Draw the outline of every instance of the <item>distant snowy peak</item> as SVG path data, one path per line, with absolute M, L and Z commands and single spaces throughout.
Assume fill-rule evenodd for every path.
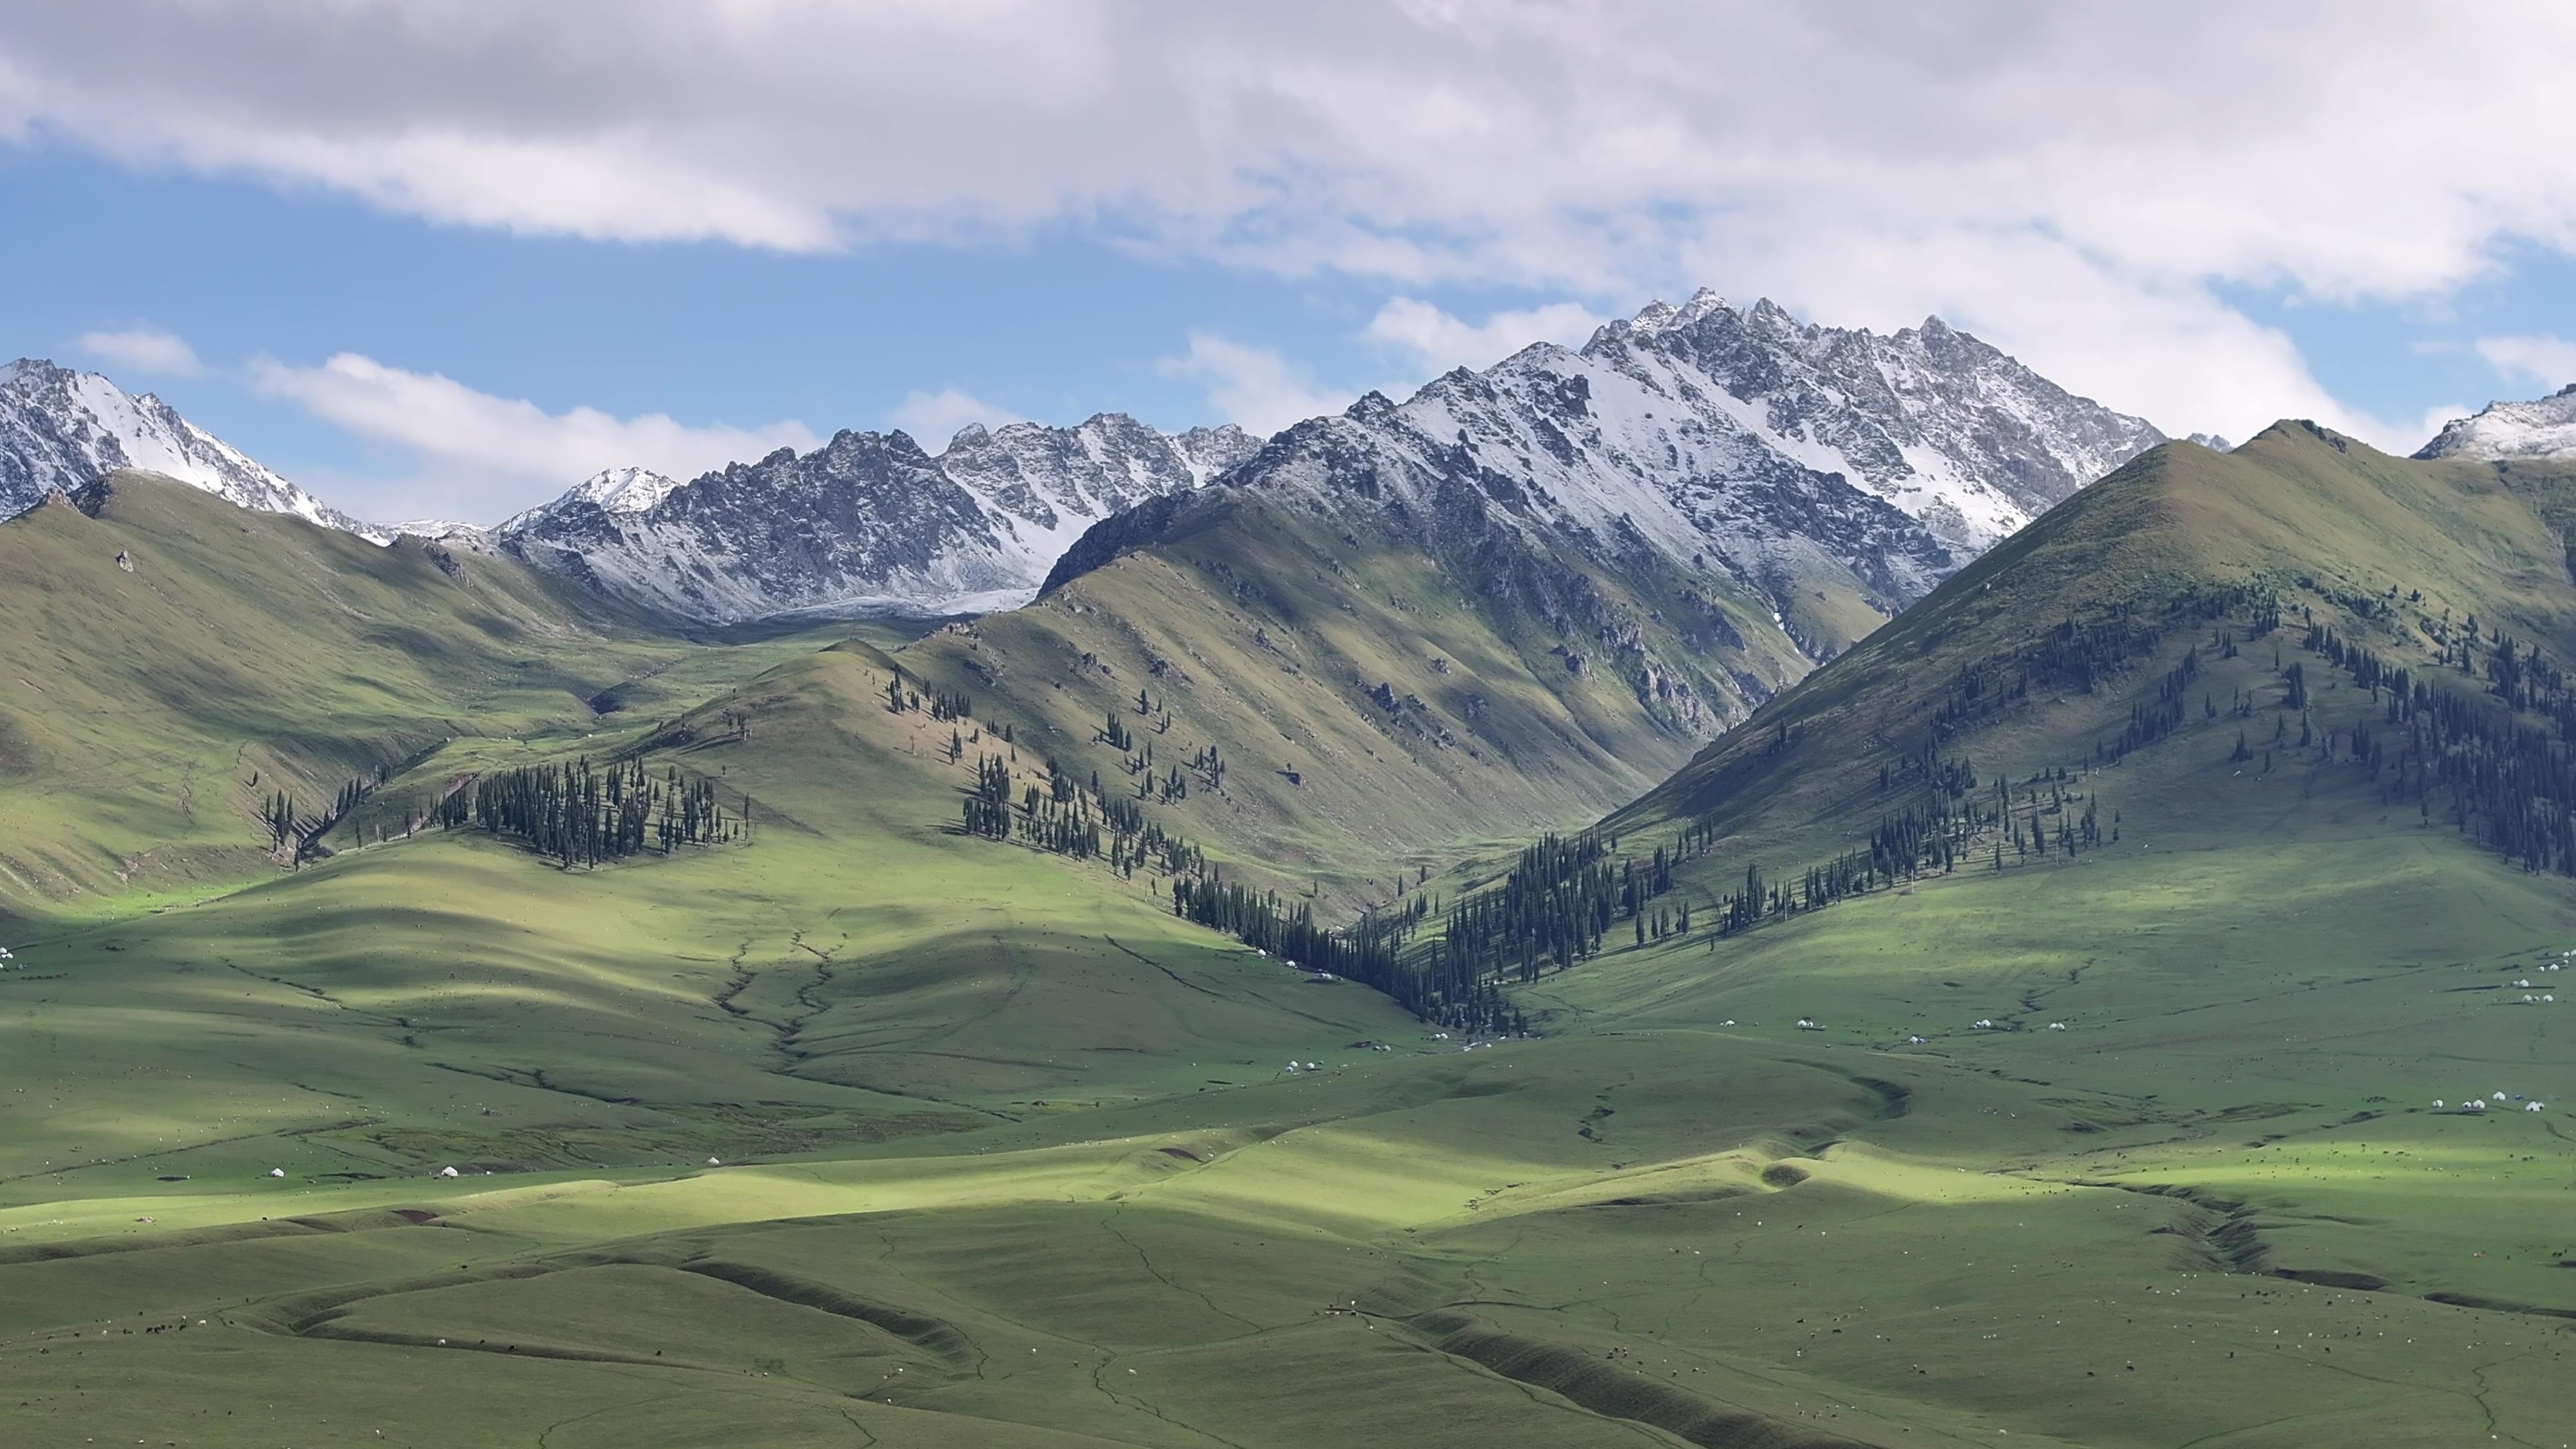
M 1167 435 L 1122 414 L 1100 414 L 1072 428 L 1028 423 L 963 427 L 935 457 L 905 433 L 844 432 L 806 455 L 784 450 L 682 483 L 639 469 L 613 469 L 500 526 L 495 535 L 519 556 L 656 608 L 716 622 L 817 611 L 933 613 L 1006 607 L 1030 595 L 1060 555 L 1092 524 L 1154 497 L 1198 487 L 1258 452 L 1259 442 L 1233 426 Z
M 622 467 L 605 470 L 575 488 L 573 495 L 595 503 L 610 513 L 640 513 L 648 510 L 681 485 L 679 480 L 640 467 Z
M 2493 402 L 2474 416 L 2449 422 L 2415 457 L 2423 459 L 2460 458 L 2494 461 L 2522 458 L 2576 458 L 2576 383 L 2548 397 L 2528 402 Z
M 159 472 L 250 509 L 288 514 L 384 542 L 392 535 L 336 511 L 195 425 L 152 394 L 130 395 L 98 373 L 73 371 L 39 359 L 22 359 L 0 366 L 0 517 L 12 516 L 34 506 L 55 488 L 70 492 L 123 467 Z
M 1950 547 L 1977 553 L 2165 436 L 2149 423 L 2075 396 L 1988 344 L 1935 318 L 1889 335 L 1803 324 L 1767 298 L 1739 310 L 1704 289 L 1678 308 L 1659 302 L 1598 330 L 1579 356 L 1626 377 L 1646 408 L 1655 399 L 1666 404 L 1652 433 L 1671 435 L 1682 420 L 1749 434 L 1777 454 L 1819 471 L 1836 472 L 1913 516 Z
M 454 541 L 485 543 L 493 536 L 493 530 L 478 525 L 450 520 L 423 519 L 402 521 L 377 526 L 381 532 L 391 538 L 410 537 L 425 539 L 433 542 Z

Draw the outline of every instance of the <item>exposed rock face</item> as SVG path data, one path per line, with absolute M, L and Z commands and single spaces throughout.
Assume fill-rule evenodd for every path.
M 1029 597 L 1059 555 L 1093 523 L 1150 498 L 1194 488 L 1251 454 L 1258 445 L 1238 428 L 1200 429 L 1169 436 L 1119 414 L 1103 414 L 1069 429 L 1026 423 L 964 429 L 934 458 L 906 434 L 844 431 L 808 454 L 785 450 L 680 484 L 634 469 L 603 475 L 498 529 L 501 544 L 531 562 L 575 574 L 610 592 L 692 618 L 723 622 L 794 612 L 967 612 L 1007 606 Z
M 0 365 L 0 519 L 34 508 L 53 491 L 74 492 L 122 468 L 162 473 L 247 508 L 295 515 L 319 524 L 385 541 L 390 534 L 333 509 L 190 422 L 153 394 L 129 395 L 100 374 L 74 371 L 35 358 Z

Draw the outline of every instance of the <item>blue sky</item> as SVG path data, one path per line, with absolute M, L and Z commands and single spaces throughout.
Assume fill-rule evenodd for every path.
M 674 3 L 409 6 L 353 0 L 334 21 L 286 0 L 213 7 L 106 0 L 0 18 L 0 256 L 14 285 L 0 355 L 50 355 L 154 392 L 271 467 L 362 515 L 494 518 L 623 462 L 685 472 L 851 427 L 909 426 L 935 449 L 959 421 L 1124 410 L 1167 428 L 1236 419 L 1261 429 L 1545 338 L 1577 342 L 1596 320 L 1707 285 L 1734 299 L 1771 294 L 1814 322 L 1892 329 L 1937 311 L 2079 390 L 2180 433 L 2309 414 L 2385 446 L 2413 446 L 2441 413 L 2576 382 L 2576 183 L 2556 77 L 2576 61 L 2576 30 L 2556 8 L 2345 5 L 2324 42 L 2285 11 L 2272 35 L 2223 7 L 2180 6 L 2155 25 L 2000 2 L 1960 7 L 1954 27 L 1893 27 L 1827 6 L 1319 3 L 1301 20 L 1107 3 L 701 7 Z

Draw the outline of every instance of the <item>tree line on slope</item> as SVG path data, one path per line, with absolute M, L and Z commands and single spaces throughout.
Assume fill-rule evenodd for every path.
M 2538 654 L 2500 632 L 2487 637 L 2485 697 L 2437 685 L 2340 636 L 2332 627 L 2310 623 L 2304 647 L 2345 671 L 2380 706 L 2378 728 L 2362 721 L 2340 742 L 2332 731 L 2317 748 L 2327 762 L 2340 758 L 2368 771 L 2385 804 L 2414 799 L 2421 819 L 2431 820 L 2439 793 L 2443 815 L 2459 832 L 2530 871 L 2576 875 L 2576 700 L 2569 697 L 2564 677 Z M 2475 678 L 2478 629 L 2473 618 L 2461 638 L 2440 639 L 2438 668 L 2450 667 Z M 2554 728 L 2524 723 L 2524 712 L 2542 715 Z
M 567 869 L 652 853 L 668 855 L 685 846 L 717 845 L 741 840 L 751 828 L 753 807 L 747 795 L 733 813 L 720 802 L 712 779 L 684 777 L 674 765 L 657 778 L 639 758 L 598 766 L 585 757 L 555 765 L 532 765 L 480 776 L 468 786 L 443 795 L 428 814 L 441 829 L 472 827 L 516 841 Z

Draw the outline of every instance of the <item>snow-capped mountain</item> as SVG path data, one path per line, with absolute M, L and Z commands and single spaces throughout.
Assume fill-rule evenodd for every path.
M 712 622 L 811 610 L 964 610 L 1019 602 L 1091 527 L 1149 499 L 1183 493 L 1218 479 L 1325 494 L 1382 478 L 1424 498 L 1462 481 L 1509 512 L 1599 537 L 1643 537 L 1673 559 L 1715 554 L 1726 569 L 1777 594 L 1809 576 L 1836 578 L 1886 612 L 1903 606 L 1957 565 L 2164 436 L 2147 423 L 2069 394 L 1994 348 L 1935 319 L 1889 336 L 1804 325 L 1767 300 L 1738 311 L 1704 290 L 1679 308 L 1659 303 L 1601 329 L 1582 350 L 1536 345 L 1481 373 L 1457 370 L 1399 404 L 1373 393 L 1344 414 L 1291 428 L 1265 448 L 1237 427 L 1164 434 L 1118 413 L 1066 429 L 1029 423 L 964 429 L 936 456 L 902 433 L 844 432 L 804 456 L 786 450 L 679 484 L 641 470 L 612 470 L 499 528 L 504 548 L 641 603 Z
M 2576 457 L 2576 384 L 2571 384 L 2554 395 L 2530 402 L 2493 402 L 2474 416 L 2450 421 L 2415 457 L 2425 459 L 2460 457 L 2488 461 L 2521 458 Z
M 297 515 L 315 523 L 384 541 L 391 536 L 335 510 L 191 423 L 153 394 L 129 395 L 99 373 L 73 371 L 36 358 L 0 365 L 0 517 L 9 517 L 34 506 L 55 489 L 71 492 L 123 467 L 162 473 L 248 508 Z
M 681 485 L 679 480 L 640 467 L 622 467 L 605 470 L 578 486 L 569 495 L 594 503 L 611 514 L 629 514 L 646 512 Z
M 1255 452 L 1256 440 L 1232 426 L 1168 436 L 1121 414 L 1102 414 L 1070 429 L 1027 423 L 962 429 L 940 455 L 928 455 L 908 434 L 844 431 L 808 454 L 782 449 L 756 462 L 735 464 L 683 484 L 637 469 L 612 470 L 500 526 L 502 545 L 531 563 L 573 574 L 611 593 L 692 618 L 729 621 L 800 611 L 978 611 L 1024 601 L 1067 547 L 1098 520 L 1157 495 L 1196 487 Z
M 1399 404 L 1373 392 L 1340 416 L 1312 420 L 1282 432 L 1224 484 L 1384 517 L 1441 555 L 1446 534 L 1489 536 L 1496 524 L 1549 546 L 1570 541 L 1582 556 L 1608 562 L 1637 544 L 1693 569 L 1715 566 L 1792 618 L 1820 588 L 1854 594 L 1884 615 L 1912 602 L 1964 561 L 2164 436 L 2148 424 L 2068 393 L 1992 347 L 1935 319 L 1888 336 L 1803 325 L 1768 300 L 1738 311 L 1704 290 L 1681 308 L 1659 303 L 1600 329 L 1580 351 L 1537 343 L 1484 372 L 1452 371 Z M 1096 565 L 1139 532 L 1113 526 L 1064 560 L 1059 579 Z
M 1742 435 L 1779 457 L 1821 473 L 1836 473 L 1912 515 L 1948 547 L 1977 553 L 2165 436 L 2148 423 L 2076 397 L 1993 347 L 1934 318 L 1890 335 L 1801 324 L 1767 298 L 1739 311 L 1704 289 L 1680 308 L 1652 304 L 1630 321 L 1605 325 L 1579 354 L 1590 374 L 1633 397 L 1629 417 L 1604 395 L 1601 416 L 1620 433 L 1614 442 L 1633 456 L 1667 446 L 1687 452 L 1692 423 L 1717 435 Z

